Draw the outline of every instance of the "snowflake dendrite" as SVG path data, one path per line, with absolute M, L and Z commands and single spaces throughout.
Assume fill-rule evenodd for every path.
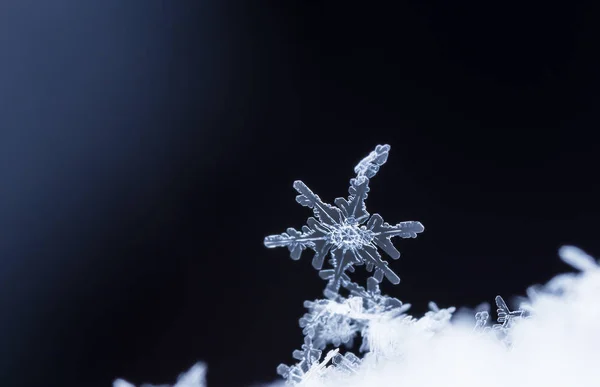
M 320 277 L 329 281 L 325 293 L 331 295 L 336 294 L 346 277 L 345 271 L 354 271 L 354 266 L 365 265 L 369 273 L 375 269 L 373 277 L 378 283 L 385 277 L 394 284 L 398 284 L 401 280 L 388 266 L 388 262 L 382 260 L 377 248 L 381 249 L 393 259 L 398 259 L 401 255 L 391 242 L 391 237 L 414 238 L 425 229 L 418 221 L 408 221 L 390 225 L 378 214 L 371 215 L 367 212 L 365 202 L 368 196 L 370 180 L 388 159 L 390 145 L 379 145 L 369 155 L 360 161 L 354 169 L 356 177 L 351 179 L 348 198 L 336 198 L 333 205 L 325 203 L 301 181 L 295 181 L 293 186 L 299 194 L 296 198 L 297 203 L 312 209 L 315 217 L 310 217 L 300 231 L 289 227 L 284 234 L 267 236 L 264 241 L 265 247 L 288 247 L 292 259 L 298 260 L 305 249 L 309 248 L 315 252 L 312 263 L 313 267 L 320 271 Z M 323 263 L 328 254 L 332 254 L 330 262 L 333 268 L 322 270 Z

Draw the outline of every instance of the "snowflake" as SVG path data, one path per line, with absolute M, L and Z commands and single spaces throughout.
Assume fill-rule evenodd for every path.
M 393 259 L 398 259 L 401 255 L 391 242 L 391 237 L 414 238 L 425 229 L 420 222 L 414 221 L 401 222 L 393 226 L 385 222 L 379 214 L 370 215 L 366 209 L 365 203 L 369 190 L 369 179 L 373 177 L 387 160 L 390 145 L 378 145 L 375 150 L 357 164 L 354 170 L 357 175 L 350 182 L 348 199 L 340 198 L 334 199 L 335 206 L 325 203 L 301 181 L 295 181 L 293 186 L 299 194 L 295 199 L 298 203 L 313 210 L 315 217 L 310 217 L 300 231 L 289 227 L 284 234 L 267 236 L 264 241 L 265 247 L 288 247 L 292 259 L 298 260 L 303 250 L 310 247 L 315 253 L 312 263 L 313 267 L 320 271 L 320 277 L 329 281 L 326 291 L 330 295 L 337 293 L 344 279 L 345 271 L 354 271 L 354 265 L 365 265 L 368 272 L 375 270 L 373 277 L 379 283 L 385 277 L 394 284 L 398 284 L 401 280 L 388 266 L 388 262 L 382 260 L 377 248 L 378 246 Z M 330 252 L 333 269 L 321 270 L 325 259 Z

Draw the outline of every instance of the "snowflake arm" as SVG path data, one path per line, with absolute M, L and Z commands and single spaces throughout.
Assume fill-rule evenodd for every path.
M 377 145 L 374 151 L 370 152 L 368 156 L 364 158 L 355 166 L 354 171 L 357 175 L 357 179 L 361 179 L 364 177 L 369 179 L 375 176 L 381 166 L 386 162 L 389 155 L 390 145 Z
M 310 248 L 316 252 L 313 258 L 313 266 L 317 269 L 321 269 L 325 258 L 333 244 L 328 240 L 329 230 L 326 228 L 314 218 L 310 217 L 307 221 L 307 225 L 303 226 L 302 233 L 292 228 L 288 228 L 286 233 L 266 237 L 264 243 L 267 248 L 282 247 L 288 247 L 292 260 L 298 260 L 303 250 Z
M 409 221 L 398 223 L 397 225 L 393 226 L 383 221 L 383 218 L 379 214 L 375 214 L 368 220 L 367 227 L 373 234 L 373 242 L 384 251 L 393 259 L 398 259 L 400 255 L 399 251 L 394 247 L 391 241 L 392 237 L 397 236 L 404 238 L 416 238 L 418 233 L 425 231 L 423 225 L 417 221 Z
M 348 200 L 341 198 L 336 198 L 334 202 L 341 210 L 343 215 L 346 219 L 353 218 L 357 223 L 362 224 L 369 216 L 366 206 L 365 201 L 368 196 L 369 188 L 368 186 L 369 180 L 365 178 L 362 183 L 358 184 L 355 179 L 352 179 L 350 187 Z
M 374 278 L 380 283 L 384 275 L 391 283 L 396 284 L 400 283 L 400 279 L 397 274 L 392 271 L 388 266 L 388 262 L 382 260 L 380 255 L 375 246 L 371 245 L 367 245 L 361 250 L 357 252 L 363 262 L 364 262 L 375 267 L 375 271 Z
M 368 219 L 369 214 L 366 208 L 365 202 L 368 196 L 369 188 L 369 179 L 375 176 L 379 169 L 387 160 L 389 153 L 390 145 L 378 145 L 375 150 L 371 152 L 368 156 L 361 160 L 354 169 L 357 176 L 350 180 L 349 195 L 347 200 L 343 198 L 337 198 L 334 202 L 342 211 L 345 218 L 354 218 L 359 225 Z
M 337 292 L 341 284 L 341 280 L 346 270 L 349 270 L 352 265 L 361 262 L 361 257 L 354 251 L 337 249 L 332 251 L 332 258 L 331 262 L 335 269 L 328 269 L 319 271 L 319 276 L 323 279 L 330 281 L 329 289 Z
M 294 182 L 293 187 L 301 194 L 296 197 L 296 201 L 302 205 L 313 209 L 314 214 L 323 225 L 327 225 L 334 226 L 340 224 L 342 220 L 342 215 L 340 209 L 334 207 L 326 203 L 322 202 L 318 195 L 314 194 L 303 182 L 298 180 Z

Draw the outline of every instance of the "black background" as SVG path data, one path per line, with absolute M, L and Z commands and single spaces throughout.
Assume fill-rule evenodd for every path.
M 423 314 L 430 299 L 442 306 L 474 306 L 499 294 L 507 297 L 523 294 L 527 286 L 569 269 L 555 254 L 561 244 L 575 244 L 600 257 L 597 224 L 600 219 L 597 141 L 599 110 L 597 42 L 598 10 L 594 2 L 397 1 L 393 2 L 289 1 L 8 1 L 0 4 L 0 385 L 5 386 L 109 386 L 116 376 L 135 382 L 168 383 L 198 360 L 208 362 L 208 386 L 242 386 L 276 379 L 275 368 L 281 362 L 291 363 L 291 352 L 303 342 L 297 319 L 304 313 L 302 301 L 320 296 L 323 285 L 306 256 L 294 263 L 285 249 L 268 250 L 262 245 L 264 236 L 302 225 L 311 212 L 295 203 L 292 182 L 300 178 L 327 202 L 346 194 L 353 166 L 379 143 L 392 145 L 389 161 L 372 181 L 368 209 L 382 214 L 389 223 L 419 219 L 427 230 L 416 239 L 396 241 L 403 256 L 391 266 L 403 279 L 397 287 L 386 284 L 382 290 L 412 304 L 414 314 Z

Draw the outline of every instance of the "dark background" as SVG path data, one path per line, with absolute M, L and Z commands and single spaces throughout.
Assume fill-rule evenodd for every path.
M 285 249 L 266 250 L 263 237 L 302 225 L 311 212 L 295 203 L 292 182 L 300 178 L 327 202 L 346 194 L 353 166 L 379 143 L 392 145 L 389 161 L 372 181 L 368 209 L 382 214 L 389 223 L 419 219 L 427 229 L 418 239 L 396 241 L 403 257 L 390 265 L 403 278 L 399 286 L 384 285 L 383 290 L 413 305 L 414 314 L 423 314 L 430 299 L 442 306 L 474 306 L 501 293 L 507 298 L 524 294 L 526 287 L 569 269 L 555 254 L 561 244 L 574 244 L 600 257 L 597 226 L 600 216 L 596 130 L 600 124 L 597 42 L 599 7 L 592 1 L 551 3 L 416 0 L 391 2 L 285 1 L 6 1 L 0 3 L 0 385 L 5 386 L 109 386 L 116 376 L 135 382 L 168 383 L 198 360 L 207 361 L 209 387 L 240 386 L 276 379 L 275 368 L 281 362 L 291 363 L 291 352 L 303 343 L 297 320 L 304 312 L 302 300 L 318 298 L 324 285 L 306 257 L 293 263 Z

